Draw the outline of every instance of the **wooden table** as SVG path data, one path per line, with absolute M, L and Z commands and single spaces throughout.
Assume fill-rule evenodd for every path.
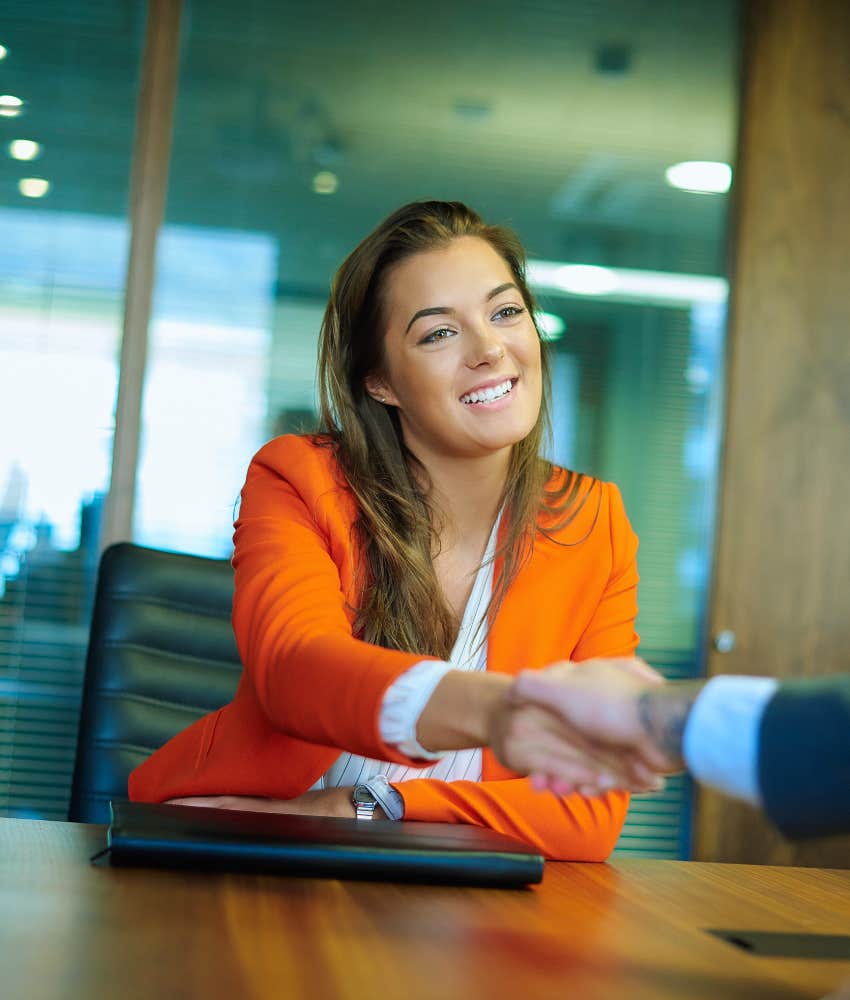
M 850 872 L 628 859 L 606 864 L 549 863 L 542 886 L 524 890 L 468 889 L 238 875 L 119 869 L 88 864 L 88 858 L 104 844 L 103 827 L 0 819 L 0 994 L 4 1000 L 155 997 L 242 998 L 429 998 L 475 1000 L 575 997 L 579 1000 L 690 1000 L 694 998 L 816 998 L 850 976 L 850 962 L 754 957 L 704 932 L 707 927 L 850 934 Z

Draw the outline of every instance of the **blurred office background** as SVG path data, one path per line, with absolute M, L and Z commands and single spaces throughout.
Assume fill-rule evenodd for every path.
M 129 537 L 141 544 L 227 558 L 235 503 L 251 454 L 275 434 L 311 427 L 316 405 L 314 370 L 318 329 L 331 275 L 346 254 L 389 210 L 423 196 L 466 200 L 490 220 L 513 226 L 526 246 L 554 361 L 554 459 L 618 483 L 641 542 L 640 651 L 673 678 L 705 673 L 709 590 L 717 512 L 728 288 L 727 217 L 738 127 L 741 10 L 737 0 L 653 2 L 634 0 L 558 0 L 307 5 L 286 0 L 185 0 L 179 19 L 164 0 L 43 0 L 26 5 L 0 0 L 0 703 L 0 814 L 62 819 L 66 812 L 91 603 L 113 461 L 132 455 Z M 146 167 L 167 179 L 167 201 L 159 234 L 145 364 L 120 363 L 131 228 L 130 179 L 146 149 L 136 134 L 142 64 L 156 44 L 178 50 L 170 162 L 166 136 Z M 691 856 L 693 794 L 686 778 L 673 778 L 664 793 L 635 800 L 618 850 L 660 857 Z M 142 396 L 138 446 L 114 455 L 119 374 L 125 391 Z M 670 169 L 694 160 L 710 167 L 683 177 Z

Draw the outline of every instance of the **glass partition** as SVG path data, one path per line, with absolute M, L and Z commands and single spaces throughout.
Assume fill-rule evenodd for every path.
M 309 427 L 315 416 L 315 348 L 330 277 L 346 253 L 387 213 L 408 200 L 431 197 L 465 200 L 490 220 L 513 226 L 526 245 L 554 360 L 554 459 L 618 483 L 640 539 L 642 653 L 673 677 L 699 674 L 711 544 L 722 381 L 726 197 L 736 129 L 737 1 L 642 5 L 625 0 L 403 4 L 248 0 L 237 8 L 223 0 L 186 0 L 166 219 L 160 237 L 136 496 L 136 542 L 227 558 L 235 504 L 251 454 L 273 435 Z M 127 234 L 126 206 L 144 5 L 0 2 L 0 249 L 0 402 L 7 431 L 0 446 L 0 812 L 60 817 L 66 803 L 103 491 L 108 487 Z M 635 800 L 618 850 L 672 857 L 688 855 L 690 790 L 676 778 L 665 793 Z
M 127 199 L 144 7 L 129 0 L 107 4 L 22 4 L 1 0 L 0 11 L 0 181 L 0 501 L 0 814 L 65 818 L 95 573 L 102 500 L 109 483 L 128 232 Z
M 431 197 L 465 200 L 491 220 L 514 226 L 526 245 L 554 356 L 554 458 L 620 484 L 640 541 L 643 654 L 672 676 L 698 675 L 713 516 L 726 287 L 723 271 L 726 196 L 673 187 L 665 174 L 678 162 L 711 161 L 729 166 L 734 153 L 737 3 L 640 5 L 624 2 L 369 4 L 251 2 L 235 13 L 223 0 L 188 3 L 167 214 L 160 265 L 145 406 L 144 450 L 138 489 L 138 539 L 225 557 L 230 551 L 232 510 L 251 454 L 270 436 L 311 425 L 315 408 L 315 351 L 330 276 L 343 257 L 384 215 L 408 200 Z M 636 801 L 619 848 L 664 856 L 687 854 L 689 797 L 683 779 L 674 779 L 665 793 Z

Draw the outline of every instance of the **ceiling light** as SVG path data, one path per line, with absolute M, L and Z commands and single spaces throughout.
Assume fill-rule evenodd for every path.
M 698 302 L 725 303 L 728 293 L 728 283 L 723 277 L 621 268 L 605 268 L 538 260 L 529 262 L 527 272 L 529 283 L 536 289 L 549 293 L 583 296 L 596 295 L 616 302 L 633 302 L 675 307 L 688 306 Z
M 0 116 L 7 117 L 16 117 L 21 114 L 24 102 L 18 97 L 11 95 L 0 95 Z
M 7 57 L 8 51 L 6 47 L 0 44 L 0 62 Z
M 41 154 L 41 145 L 36 141 L 25 139 L 17 139 L 11 141 L 8 145 L 9 155 L 14 159 L 22 161 L 30 161 L 35 159 Z
M 569 264 L 559 268 L 556 275 L 556 280 L 558 287 L 565 291 L 581 295 L 600 295 L 612 292 L 617 286 L 617 279 L 610 269 L 597 266 Z
M 724 193 L 728 191 L 731 185 L 732 177 L 731 167 L 726 163 L 711 161 L 687 161 L 671 165 L 665 172 L 666 180 L 671 186 L 694 193 Z
M 559 339 L 565 332 L 566 326 L 565 322 L 561 316 L 547 312 L 539 311 L 535 313 L 535 321 L 543 339 L 550 341 Z
M 313 177 L 312 186 L 315 193 L 320 194 L 332 194 L 337 191 L 339 184 L 337 175 L 330 171 L 320 171 Z
M 40 198 L 47 194 L 50 188 L 50 182 L 45 178 L 22 178 L 18 183 L 18 189 L 23 196 L 30 198 Z

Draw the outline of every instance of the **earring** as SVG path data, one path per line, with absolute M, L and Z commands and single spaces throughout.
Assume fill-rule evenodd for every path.
M 386 403 L 386 397 L 383 395 L 382 394 L 379 398 L 381 403 L 384 404 Z

